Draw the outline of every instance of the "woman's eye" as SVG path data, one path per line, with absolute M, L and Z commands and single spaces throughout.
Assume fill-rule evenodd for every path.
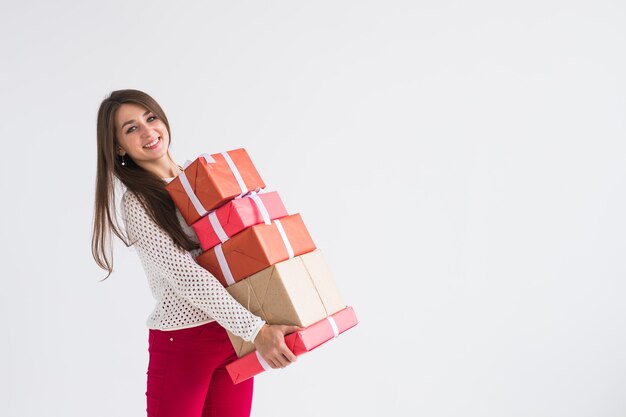
M 154 119 L 155 120 L 159 118 L 155 116 L 149 116 L 147 120 L 150 122 L 150 121 L 154 121 L 152 120 L 150 119 Z M 128 134 L 132 132 L 133 130 L 131 129 L 135 128 L 135 126 L 131 126 L 126 132 Z

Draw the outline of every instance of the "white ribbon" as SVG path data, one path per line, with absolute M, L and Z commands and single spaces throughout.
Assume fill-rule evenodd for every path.
M 280 221 L 280 220 L 277 219 L 274 221 L 279 232 L 281 238 L 287 250 L 289 256 L 287 257 L 290 259 L 294 257 L 294 251 L 290 243 L 282 225 Z
M 204 157 L 207 163 L 214 163 L 216 162 L 214 158 L 210 155 L 205 153 L 201 153 L 203 154 L 199 154 L 198 157 Z M 186 168 L 194 161 L 186 160 L 183 166 L 183 168 Z
M 207 212 L 197 197 L 192 188 L 184 171 L 179 176 L 184 189 L 194 207 L 200 216 L 204 216 Z M 226 162 L 233 174 L 242 192 L 235 198 L 240 198 L 246 194 L 248 190 L 242 177 L 234 162 L 226 151 L 220 154 L 225 158 Z M 197 157 L 204 157 L 207 163 L 216 163 L 215 159 L 210 154 L 201 154 Z M 183 166 L 185 170 L 193 161 L 186 160 Z
M 270 366 L 260 354 L 258 351 L 255 351 L 258 361 L 264 370 L 267 371 L 273 368 L 270 367 Z
M 244 182 L 242 177 L 234 162 L 226 151 L 220 154 L 225 158 L 225 160 L 232 172 L 241 190 L 241 194 L 237 198 L 241 197 L 247 193 L 248 191 L 247 187 Z
M 188 197 L 192 203 L 198 214 L 198 215 L 202 216 L 208 212 L 203 206 L 197 197 L 192 188 L 184 171 L 179 174 L 180 181 Z
M 332 316 L 328 316 L 327 319 L 331 326 L 334 336 L 334 338 L 337 338 L 339 335 L 339 330 L 337 325 L 333 317 Z
M 184 171 L 179 174 L 180 181 L 185 191 L 197 212 L 201 216 L 206 215 L 207 211 L 203 206 L 197 197 L 191 186 L 187 177 Z M 204 157 L 207 163 L 216 163 L 215 159 L 208 154 L 201 154 L 197 157 Z M 185 169 L 193 162 L 188 160 L 184 164 Z
M 264 224 L 269 225 L 271 224 L 271 221 L 269 213 L 266 207 L 261 199 L 258 194 L 254 193 L 253 193 L 248 196 L 255 203 L 257 207 L 259 212 L 264 220 Z
M 222 243 L 225 243 L 229 238 L 218 218 L 215 210 L 212 210 L 207 216 L 210 223 L 215 233 L 218 237 Z M 250 198 L 256 205 L 257 209 L 266 225 L 270 225 L 271 221 L 269 213 L 266 207 L 260 197 L 255 193 L 250 194 L 243 198 Z
M 208 218 L 210 223 L 213 228 L 214 231 L 222 243 L 226 242 L 229 238 L 229 237 L 224 230 L 216 215 L 216 211 L 213 211 L 208 214 Z
M 235 284 L 235 281 L 229 267 L 222 248 L 222 244 L 218 244 L 215 249 L 216 256 L 220 267 L 228 286 Z

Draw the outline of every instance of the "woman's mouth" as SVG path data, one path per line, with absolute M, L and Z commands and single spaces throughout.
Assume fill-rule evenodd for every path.
M 161 138 L 160 136 L 156 138 L 151 142 L 143 146 L 143 148 L 149 149 L 152 150 L 156 148 L 159 144 L 161 142 Z

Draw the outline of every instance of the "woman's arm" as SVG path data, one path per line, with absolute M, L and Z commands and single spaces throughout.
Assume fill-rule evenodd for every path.
M 234 299 L 216 278 L 209 272 L 196 263 L 191 253 L 178 248 L 171 237 L 152 220 L 135 194 L 130 191 L 125 191 L 122 200 L 123 215 L 128 236 L 138 252 L 148 275 L 151 267 L 158 269 L 166 278 L 178 295 L 187 299 L 194 306 L 206 312 L 221 325 L 232 333 L 247 341 L 253 341 L 265 322 L 259 317 L 253 314 Z
M 278 325 L 268 325 L 259 317 L 253 314 L 232 297 L 213 275 L 196 263 L 191 253 L 178 248 L 171 237 L 152 220 L 134 193 L 126 191 L 122 199 L 123 215 L 128 236 L 134 244 L 148 273 L 153 267 L 164 273 L 168 281 L 179 295 L 189 300 L 191 304 L 205 311 L 227 330 L 247 341 L 253 341 L 257 350 L 272 368 L 284 367 L 296 360 L 296 356 L 288 349 L 284 341 L 284 335 L 300 329 L 296 326 Z

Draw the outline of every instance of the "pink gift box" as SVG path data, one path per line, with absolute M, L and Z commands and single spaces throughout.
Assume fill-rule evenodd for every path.
M 201 246 L 205 252 L 248 227 L 263 223 L 267 220 L 272 220 L 284 217 L 288 215 L 287 211 L 278 193 L 273 192 L 254 194 L 232 200 L 192 224 Z
M 356 316 L 351 306 L 346 308 L 300 331 L 285 336 L 285 342 L 288 347 L 297 357 L 318 347 L 342 333 L 358 324 Z M 228 364 L 226 368 L 234 383 L 236 384 L 257 375 L 266 370 L 272 369 L 263 359 L 259 353 L 255 351 L 248 354 Z

